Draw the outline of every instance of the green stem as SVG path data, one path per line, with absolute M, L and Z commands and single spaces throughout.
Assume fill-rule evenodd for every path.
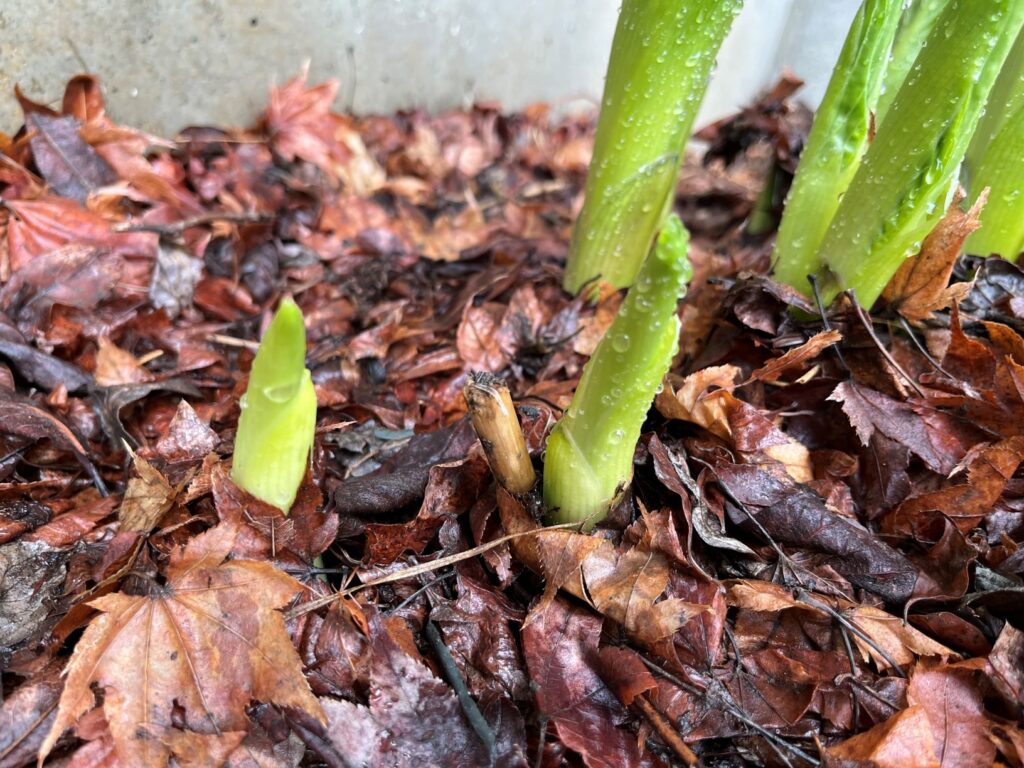
M 790 285 L 808 295 L 812 292 L 807 276 L 818 272 L 821 266 L 819 248 L 842 197 L 851 181 L 868 146 L 873 113 L 880 96 L 886 63 L 903 7 L 902 0 L 865 0 L 854 19 L 822 102 L 816 114 L 785 208 L 773 255 L 775 279 Z
M 573 233 L 564 281 L 565 290 L 575 293 L 597 276 L 621 288 L 631 284 L 673 202 L 673 194 L 683 152 L 717 53 L 742 0 L 624 0 L 614 37 L 583 208 Z
M 603 518 L 618 489 L 631 479 L 633 456 L 643 421 L 678 348 L 679 322 L 676 312 L 678 300 L 692 273 L 686 254 L 688 235 L 676 216 L 668 218 L 655 248 L 644 263 L 617 316 L 586 366 L 571 404 L 550 435 L 546 450 L 544 481 L 544 500 L 554 522 L 584 522 L 588 528 Z
M 863 307 L 870 307 L 905 258 L 916 253 L 923 239 L 944 213 L 955 177 L 997 75 L 1024 21 L 1024 0 L 949 0 L 931 31 L 841 201 L 819 250 L 828 271 L 822 275 L 824 300 L 830 301 L 844 289 L 854 289 Z
M 988 200 L 981 212 L 981 227 L 966 240 L 965 249 L 968 253 L 986 256 L 994 253 L 1015 261 L 1024 249 L 1024 113 L 1024 30 L 1019 35 L 990 95 L 987 111 L 979 126 L 966 158 L 964 175 L 972 197 L 976 198 L 986 187 L 990 189 Z
M 948 0 L 912 0 L 903 13 L 897 30 L 876 111 L 876 123 L 881 123 L 910 70 L 923 44 Z

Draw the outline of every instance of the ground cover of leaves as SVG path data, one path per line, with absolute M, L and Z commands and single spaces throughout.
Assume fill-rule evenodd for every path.
M 189 128 L 170 141 L 121 126 L 108 117 L 95 79 L 73 78 L 59 107 L 23 101 L 25 128 L 0 140 L 0 766 L 164 766 L 690 766 L 1019 766 L 1024 756 L 1024 479 L 1024 275 L 1010 262 L 958 258 L 977 212 L 950 214 L 896 278 L 871 317 L 850 297 L 824 318 L 812 304 L 767 279 L 770 233 L 807 128 L 807 114 L 788 103 L 796 84 L 785 80 L 755 106 L 702 132 L 708 152 L 685 163 L 676 206 L 693 233 L 694 285 L 684 305 L 682 350 L 643 430 L 633 486 L 595 535 L 536 528 L 537 501 L 498 490 L 466 417 L 461 390 L 470 371 L 497 373 L 510 384 L 539 470 L 545 437 L 622 297 L 605 289 L 592 304 L 560 291 L 562 266 L 591 148 L 593 122 L 539 106 L 510 116 L 488 105 L 446 114 L 353 118 L 330 112 L 337 85 L 294 81 L 277 89 L 251 129 Z M 320 417 L 312 467 L 290 517 L 249 497 L 229 481 L 231 444 L 255 344 L 279 297 L 292 294 L 305 312 Z

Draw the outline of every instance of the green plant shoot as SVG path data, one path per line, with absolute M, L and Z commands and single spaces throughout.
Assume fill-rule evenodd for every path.
M 305 366 L 306 341 L 302 313 L 292 299 L 284 299 L 264 335 L 252 365 L 247 391 L 242 398 L 231 475 L 237 485 L 259 499 L 288 513 L 307 469 L 315 432 L 317 403 L 311 375 Z
M 867 307 L 873 303 L 905 258 L 916 254 L 923 239 L 945 212 L 957 173 L 997 75 L 1024 21 L 1024 0 L 950 0 L 937 19 L 839 205 L 819 250 L 827 270 L 823 277 L 823 300 L 829 302 L 844 289 L 854 289 L 860 302 Z
M 964 177 L 972 197 L 976 198 L 986 187 L 990 189 L 988 200 L 981 212 L 980 227 L 966 240 L 965 249 L 968 253 L 985 256 L 997 254 L 1015 262 L 1024 250 L 1024 133 L 1024 30 L 1019 35 L 992 90 L 988 106 L 967 154 Z
M 566 290 L 575 293 L 597 276 L 620 288 L 630 286 L 671 207 L 681 159 L 717 53 L 742 0 L 623 0 L 611 51 L 602 104 L 586 188 L 584 205 L 573 232 L 564 280 Z
M 886 62 L 903 9 L 903 0 L 864 0 L 854 19 L 822 102 L 816 113 L 784 211 L 774 250 L 775 278 L 809 294 L 807 276 L 820 271 L 819 246 L 869 143 L 873 112 L 880 97 Z
M 892 47 L 892 52 L 885 73 L 882 91 L 878 99 L 876 111 L 876 123 L 881 123 L 912 66 L 923 44 L 948 0 L 912 0 L 906 7 L 901 18 Z
M 655 248 L 645 261 L 618 314 L 586 366 L 569 408 L 554 428 L 547 442 L 543 488 L 545 504 L 555 522 L 582 522 L 588 529 L 604 517 L 619 488 L 631 480 L 633 456 L 644 418 L 677 350 L 680 325 L 676 312 L 678 301 L 693 273 L 687 255 L 688 233 L 674 214 L 666 220 Z

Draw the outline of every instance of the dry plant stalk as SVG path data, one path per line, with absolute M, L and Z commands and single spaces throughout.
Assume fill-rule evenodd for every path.
M 484 449 L 487 460 L 496 479 L 502 487 L 514 494 L 524 494 L 532 489 L 537 479 L 529 455 L 522 430 L 515 411 L 507 385 L 499 378 L 487 373 L 472 373 L 463 390 L 474 428 Z

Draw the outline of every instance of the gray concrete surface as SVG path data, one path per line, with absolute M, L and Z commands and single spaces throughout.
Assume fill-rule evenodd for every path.
M 16 83 L 35 100 L 58 104 L 67 78 L 81 70 L 99 74 L 113 118 L 166 136 L 189 124 L 248 124 L 265 104 L 268 86 L 288 80 L 309 58 L 313 83 L 334 76 L 341 81 L 338 107 L 364 113 L 420 106 L 435 110 L 467 104 L 476 99 L 497 99 L 510 109 L 540 100 L 562 103 L 599 97 L 619 0 L 198 0 L 0 0 L 0 129 L 11 133 L 22 121 L 12 90 Z M 770 83 L 785 64 L 807 79 L 812 100 L 819 99 L 857 0 L 749 0 L 721 54 L 701 118 L 704 122 L 733 110 Z

